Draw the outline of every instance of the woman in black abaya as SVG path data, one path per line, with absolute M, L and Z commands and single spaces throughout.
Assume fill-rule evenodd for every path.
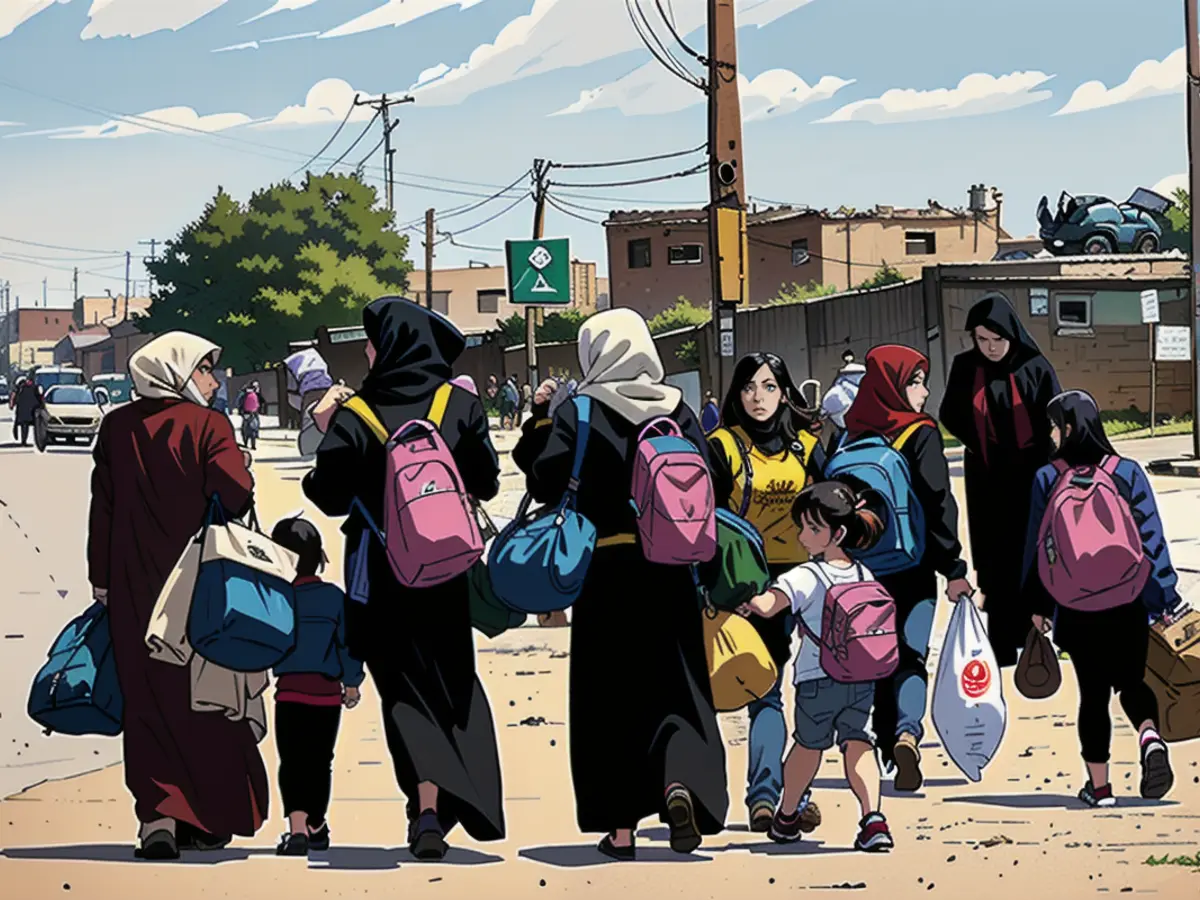
M 984 297 L 969 311 L 966 326 L 976 346 L 954 358 L 940 412 L 941 423 L 964 445 L 967 510 L 973 562 L 979 586 L 985 597 L 989 637 L 1000 666 L 1013 666 L 1030 630 L 1031 603 L 1021 595 L 1021 569 L 1032 485 L 1037 470 L 1046 463 L 1051 451 L 1047 410 L 1048 402 L 1061 391 L 1056 374 L 1004 295 L 996 293 Z
M 352 654 L 365 662 L 382 700 L 385 735 L 399 785 L 408 800 L 411 851 L 420 859 L 440 860 L 446 851 L 445 836 L 459 822 L 475 841 L 500 840 L 504 835 L 500 766 L 494 725 L 488 700 L 476 672 L 467 575 L 428 588 L 403 588 L 393 574 L 382 545 L 371 536 L 361 510 L 352 503 L 356 497 L 382 528 L 386 461 L 384 445 L 357 412 L 320 401 L 314 411 L 314 422 L 327 432 L 303 486 L 306 494 L 327 516 L 348 516 L 344 529 L 348 554 L 355 554 L 361 541 L 370 540 L 368 603 L 347 602 L 347 643 Z M 407 421 L 427 418 L 437 390 L 451 378 L 451 366 L 465 347 L 465 337 L 446 319 L 404 298 L 386 296 L 363 310 L 370 370 L 358 395 L 391 434 Z M 479 398 L 460 388 L 452 387 L 440 431 L 455 460 L 467 492 L 481 501 L 498 494 L 499 465 Z

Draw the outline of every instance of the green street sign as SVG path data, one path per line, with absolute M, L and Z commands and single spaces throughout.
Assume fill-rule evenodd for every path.
M 518 240 L 506 241 L 506 262 L 509 299 L 511 303 L 531 305 L 569 305 L 571 297 L 569 239 L 564 238 L 554 239 Z

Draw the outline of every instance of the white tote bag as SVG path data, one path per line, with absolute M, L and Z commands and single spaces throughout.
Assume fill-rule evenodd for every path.
M 1007 716 L 1000 671 L 980 615 L 971 601 L 965 598 L 957 603 L 947 630 L 935 681 L 932 704 L 933 723 L 948 756 L 971 782 L 980 782 L 984 769 L 996 754 L 1004 736 Z

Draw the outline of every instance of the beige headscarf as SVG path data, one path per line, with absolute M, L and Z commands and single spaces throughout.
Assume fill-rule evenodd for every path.
M 187 332 L 176 331 L 166 333 L 152 340 L 131 356 L 128 370 L 138 397 L 154 399 L 182 399 L 204 406 L 210 405 L 200 393 L 192 380 L 192 375 L 203 360 L 211 355 L 215 363 L 221 349 L 211 341 Z
M 589 317 L 580 329 L 578 351 L 583 376 L 576 393 L 601 402 L 636 426 L 653 418 L 670 415 L 682 401 L 682 392 L 677 388 L 663 384 L 664 368 L 645 321 L 635 310 L 615 308 Z

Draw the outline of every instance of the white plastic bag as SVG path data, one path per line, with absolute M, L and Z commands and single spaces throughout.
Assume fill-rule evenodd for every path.
M 972 782 L 980 782 L 983 770 L 996 754 L 1005 733 L 1007 714 L 999 668 L 980 615 L 971 601 L 964 598 L 957 603 L 948 627 L 937 672 L 932 703 L 932 720 L 947 755 Z

